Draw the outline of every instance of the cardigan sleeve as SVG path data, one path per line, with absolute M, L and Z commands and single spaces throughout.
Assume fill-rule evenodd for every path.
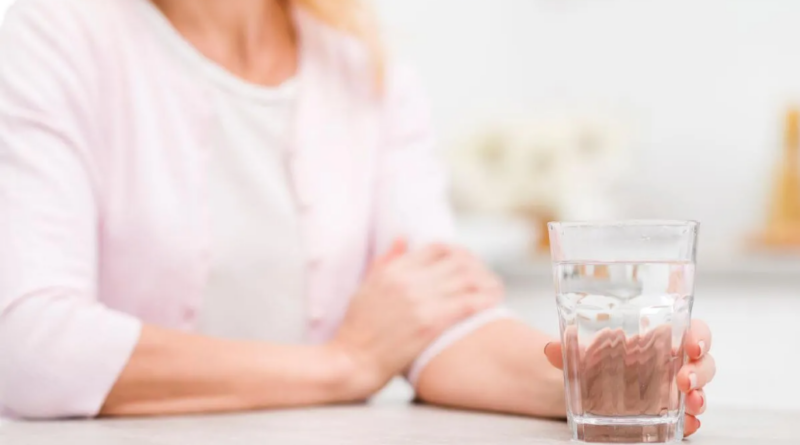
M 443 166 L 434 152 L 435 138 L 431 126 L 431 115 L 427 101 L 417 78 L 410 70 L 401 68 L 391 72 L 387 80 L 386 130 L 388 137 L 379 171 L 377 235 L 376 245 L 377 253 L 384 252 L 395 238 L 405 237 L 412 247 L 432 242 L 457 242 L 449 200 L 446 177 Z M 415 386 L 419 376 L 432 359 L 455 343 L 486 324 L 496 320 L 513 317 L 512 312 L 503 307 L 496 307 L 477 314 L 449 328 L 425 349 L 410 366 L 405 378 Z
M 15 416 L 29 418 L 88 417 L 97 415 L 107 395 L 128 360 L 138 340 L 141 327 L 139 320 L 107 308 L 97 301 L 98 244 L 97 177 L 89 147 L 98 141 L 92 135 L 92 62 L 91 52 L 69 1 L 22 0 L 8 12 L 0 34 L 0 406 Z
M 389 70 L 385 84 L 384 137 L 379 160 L 377 196 L 376 204 L 377 208 L 375 235 L 375 254 L 385 252 L 396 237 L 405 237 L 412 247 L 436 241 L 450 242 L 454 240 L 454 226 L 449 202 L 445 171 L 435 152 L 435 137 L 431 125 L 431 115 L 426 97 L 415 74 L 403 66 Z

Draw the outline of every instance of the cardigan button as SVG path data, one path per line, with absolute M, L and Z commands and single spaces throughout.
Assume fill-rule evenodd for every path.
M 325 318 L 325 316 L 321 313 L 312 312 L 308 318 L 309 323 L 310 321 L 311 326 L 319 326 Z
M 197 312 L 195 308 L 190 306 L 185 306 L 183 312 L 183 316 L 184 320 L 189 321 L 193 321 L 195 320 L 197 316 Z

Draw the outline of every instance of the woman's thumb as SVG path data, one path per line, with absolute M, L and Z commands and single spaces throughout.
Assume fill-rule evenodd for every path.
M 376 266 L 381 266 L 389 263 L 393 261 L 406 254 L 408 250 L 408 241 L 404 238 L 396 238 L 393 242 L 388 251 L 378 258 L 376 262 Z
M 544 349 L 544 353 L 551 365 L 559 369 L 563 369 L 563 365 L 562 346 L 559 342 L 550 342 L 545 345 Z

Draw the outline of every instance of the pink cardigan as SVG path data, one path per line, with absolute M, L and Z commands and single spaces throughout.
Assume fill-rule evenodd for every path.
M 194 329 L 209 262 L 206 194 L 207 132 L 213 117 L 206 90 L 185 75 L 149 31 L 141 14 L 154 12 L 145 0 L 19 0 L 7 15 L 0 36 L 0 405 L 14 415 L 37 418 L 96 415 L 136 344 L 142 322 L 186 330 Z M 296 18 L 301 40 L 300 99 L 296 113 L 294 139 L 296 154 L 291 163 L 292 181 L 303 207 L 302 226 L 309 256 L 308 311 L 322 311 L 323 319 L 309 327 L 309 341 L 320 342 L 333 335 L 372 255 L 402 234 L 417 242 L 451 237 L 452 229 L 440 171 L 434 159 L 428 110 L 412 75 L 390 65 L 383 97 L 373 95 L 368 57 L 359 44 L 298 12 Z

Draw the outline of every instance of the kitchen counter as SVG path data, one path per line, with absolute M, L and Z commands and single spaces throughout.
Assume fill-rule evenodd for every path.
M 348 406 L 227 415 L 119 420 L 42 422 L 12 422 L 0 425 L 0 443 L 18 445 L 72 444 L 91 445 L 157 445 L 254 444 L 307 445 L 314 444 L 337 445 L 423 445 L 447 444 L 460 445 L 487 444 L 553 445 L 569 443 L 569 436 L 565 422 L 447 410 L 394 402 L 362 406 Z M 795 445 L 800 442 L 800 433 L 797 428 L 800 412 L 712 409 L 702 419 L 704 428 L 689 441 L 694 445 Z

